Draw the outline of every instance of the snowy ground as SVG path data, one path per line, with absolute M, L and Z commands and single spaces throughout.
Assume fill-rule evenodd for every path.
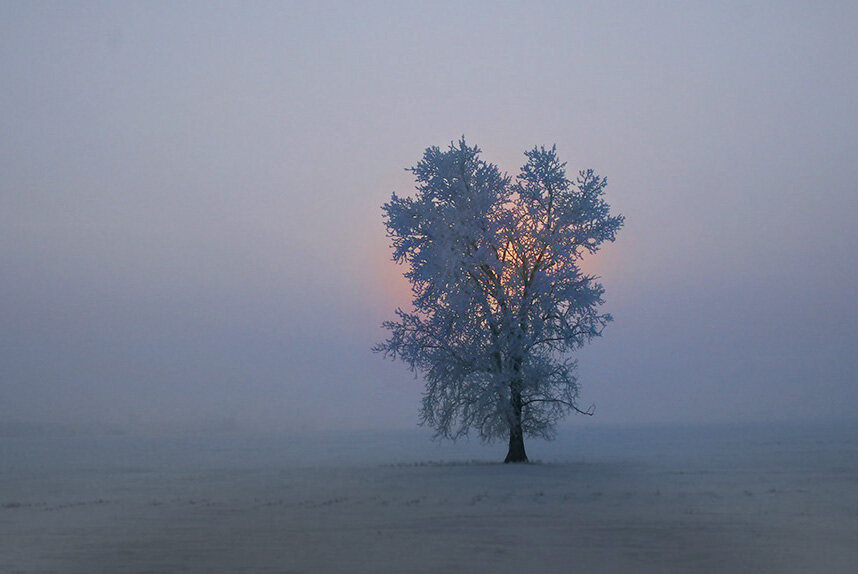
M 503 446 L 434 445 L 422 433 L 361 433 L 310 438 L 233 433 L 175 436 L 0 437 L 0 572 L 784 572 L 854 572 L 858 561 L 858 425 L 624 428 L 577 426 L 567 429 L 554 443 L 530 442 L 529 453 L 539 464 L 501 465 Z

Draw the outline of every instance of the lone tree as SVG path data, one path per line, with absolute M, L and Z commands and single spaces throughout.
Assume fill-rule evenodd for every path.
M 576 402 L 579 388 L 570 353 L 600 334 L 612 316 L 598 311 L 605 290 L 595 277 L 580 271 L 582 255 L 596 252 L 604 241 L 613 241 L 625 218 L 612 214 L 603 197 L 606 181 L 591 170 L 581 171 L 574 181 L 568 178 L 554 148 L 539 147 L 525 152 L 526 161 L 515 180 L 480 158 L 481 150 L 462 139 L 445 150 L 430 146 L 417 165 L 409 169 L 416 179 L 416 198 L 394 195 L 383 207 L 385 225 L 393 248 L 393 261 L 408 265 L 404 276 L 412 283 L 413 312 L 396 309 L 397 320 L 384 323 L 391 336 L 373 350 L 407 363 L 413 372 L 424 374 L 426 382 L 419 422 L 434 428 L 437 436 L 455 439 L 475 430 L 484 441 L 509 438 L 509 450 L 504 462 L 526 462 L 524 435 L 553 438 L 556 421 L 571 411 L 592 415 L 592 408 L 582 411 Z

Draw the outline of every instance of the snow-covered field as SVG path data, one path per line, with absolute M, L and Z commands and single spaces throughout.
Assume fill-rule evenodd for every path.
M 440 445 L 428 441 L 426 432 L 357 433 L 311 437 L 233 433 L 162 436 L 0 436 L 0 572 L 733 572 L 858 572 L 858 428 L 857 424 L 614 428 L 576 424 L 551 443 L 531 441 L 527 448 L 536 465 L 501 465 L 505 447 L 473 444 Z

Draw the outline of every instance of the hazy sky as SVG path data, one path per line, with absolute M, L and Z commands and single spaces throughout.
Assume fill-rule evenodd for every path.
M 463 134 L 503 169 L 516 173 L 527 147 L 553 143 L 572 169 L 592 168 L 609 179 L 607 199 L 627 220 L 626 228 L 588 267 L 602 276 L 614 322 L 579 358 L 584 405 L 596 402 L 596 421 L 617 422 L 853 417 L 858 410 L 858 64 L 857 8 L 850 2 L 503 3 L 58 3 L 1 2 L 0 21 L 0 420 L 156 425 L 234 420 L 241 425 L 285 428 L 402 427 L 415 424 L 422 381 L 368 350 L 385 335 L 378 325 L 408 300 L 408 291 L 390 257 L 379 208 L 392 192 L 409 193 L 413 182 L 403 169 L 417 162 L 426 146 L 445 145 Z

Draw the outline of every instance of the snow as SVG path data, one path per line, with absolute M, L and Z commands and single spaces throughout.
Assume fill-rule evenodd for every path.
M 402 360 L 427 380 L 420 418 L 441 436 L 455 438 L 473 431 L 483 438 L 510 438 L 509 461 L 527 460 L 521 436 L 552 437 L 556 423 L 571 411 L 586 412 L 577 407 L 578 385 L 572 353 L 597 336 L 613 318 L 599 311 L 605 290 L 596 278 L 580 270 L 583 255 L 596 253 L 603 242 L 613 242 L 625 219 L 612 214 L 603 196 L 607 181 L 590 170 L 582 171 L 573 182 L 553 148 L 538 147 L 524 153 L 527 160 L 515 182 L 493 164 L 483 161 L 479 147 L 467 145 L 464 137 L 444 151 L 435 146 L 426 149 L 422 160 L 413 168 L 417 192 L 415 198 L 395 195 L 382 208 L 395 262 L 402 263 L 413 290 L 412 312 L 396 309 L 397 320 L 383 323 L 391 336 L 374 348 L 389 358 Z
M 854 424 L 687 427 L 564 427 L 557 441 L 528 443 L 533 465 L 502 465 L 504 445 L 432 444 L 424 431 L 333 434 L 311 437 L 233 433 L 162 436 L 13 436 L 0 439 L 0 572 L 195 572 L 218 571 L 271 572 L 666 572 L 850 572 L 858 558 L 858 427 Z

